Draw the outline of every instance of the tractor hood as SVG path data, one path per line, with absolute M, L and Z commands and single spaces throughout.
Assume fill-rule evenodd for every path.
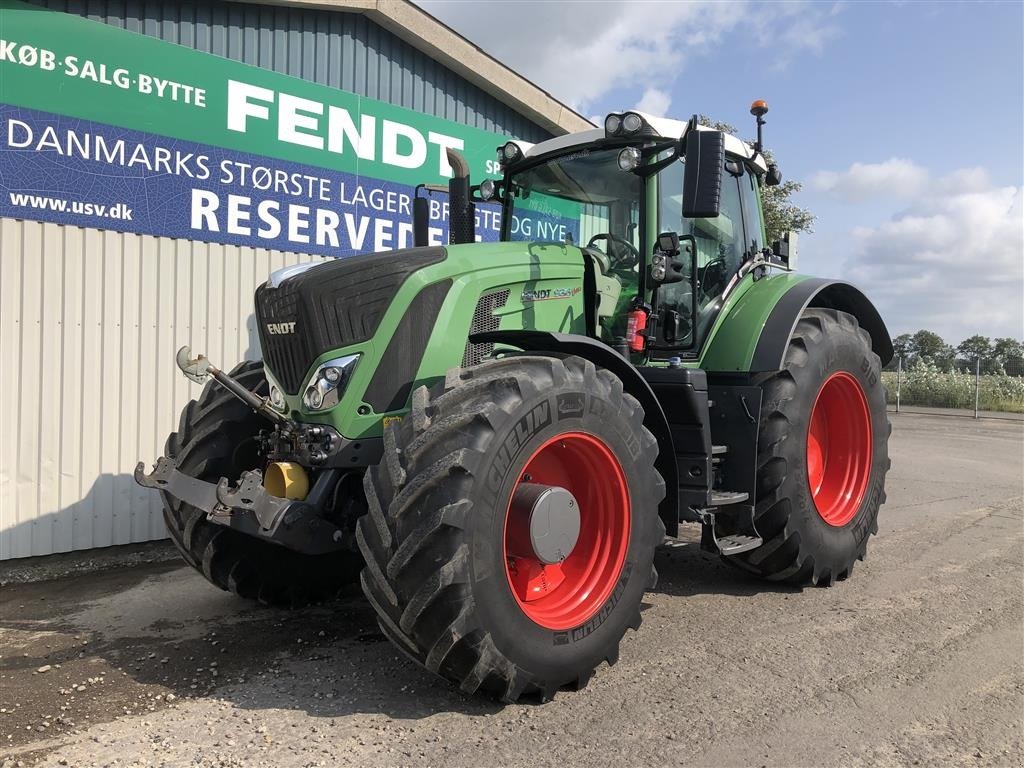
M 278 270 L 255 293 L 255 312 L 265 367 L 288 396 L 298 395 L 317 360 L 328 353 L 348 354 L 352 347 L 368 353 L 367 346 L 381 352 L 397 344 L 404 355 L 412 352 L 413 340 L 393 341 L 396 332 L 415 332 L 418 342 L 425 345 L 436 324 L 445 326 L 437 336 L 457 348 L 461 359 L 475 307 L 484 295 L 506 291 L 509 313 L 518 307 L 528 325 L 539 313 L 533 309 L 540 291 L 553 290 L 582 305 L 581 287 L 584 259 L 579 247 L 560 243 L 502 242 L 414 248 L 335 259 L 311 265 L 298 265 Z M 365 356 L 359 367 L 365 372 L 371 364 Z M 422 315 L 428 304 L 434 315 Z M 428 291 L 433 298 L 424 305 Z M 420 316 L 406 318 L 411 312 Z

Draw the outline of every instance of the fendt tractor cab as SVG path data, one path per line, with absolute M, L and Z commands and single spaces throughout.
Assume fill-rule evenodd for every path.
M 642 594 L 655 585 L 654 548 L 677 542 L 681 523 L 700 524 L 703 547 L 757 576 L 795 584 L 834 584 L 863 557 L 884 497 L 889 427 L 880 370 L 893 354 L 885 324 L 867 298 L 851 284 L 795 274 L 795 241 L 766 244 L 760 191 L 781 179 L 760 149 L 764 102 L 754 102 L 759 140 L 753 145 L 698 125 L 631 112 L 608 114 L 603 127 L 531 145 L 513 140 L 498 148 L 503 176 L 471 187 L 465 160 L 452 151 L 449 246 L 428 246 L 425 197 L 413 205 L 417 247 L 293 267 L 276 272 L 256 291 L 255 308 L 264 358 L 225 372 L 183 347 L 177 365 L 195 382 L 213 379 L 185 409 L 152 473 L 136 469 L 137 482 L 161 491 L 169 533 L 187 561 L 216 586 L 266 603 L 292 605 L 327 599 L 358 578 L 384 632 L 406 655 L 470 693 L 482 689 L 511 702 L 526 693 L 548 699 L 562 686 L 583 686 L 601 661 L 615 662 L 625 628 L 639 628 Z M 501 243 L 474 243 L 476 206 L 501 206 Z

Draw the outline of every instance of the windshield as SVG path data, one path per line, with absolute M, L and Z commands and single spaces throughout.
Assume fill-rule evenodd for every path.
M 505 218 L 505 239 L 516 241 L 558 241 L 593 246 L 619 261 L 639 248 L 638 211 L 644 183 L 637 175 L 619 170 L 617 163 L 618 148 L 600 150 L 584 150 L 548 160 L 511 177 L 509 211 Z
M 599 301 L 592 333 L 612 345 L 625 337 L 628 308 L 638 292 L 641 262 L 639 210 L 645 184 L 641 176 L 618 169 L 617 158 L 621 147 L 607 149 L 585 149 L 548 160 L 511 176 L 503 224 L 503 239 L 517 241 L 546 241 L 567 242 L 586 247 L 592 262 Z

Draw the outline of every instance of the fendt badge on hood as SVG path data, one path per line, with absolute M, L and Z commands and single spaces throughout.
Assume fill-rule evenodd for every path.
M 291 334 L 295 332 L 296 321 L 290 322 L 266 323 L 267 332 L 273 335 Z

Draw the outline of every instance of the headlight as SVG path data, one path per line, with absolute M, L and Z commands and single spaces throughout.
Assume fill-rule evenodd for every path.
M 605 128 L 606 134 L 612 135 L 617 133 L 621 126 L 621 117 L 617 114 L 609 114 L 605 120 Z
M 636 147 L 626 147 L 619 152 L 617 161 L 618 167 L 621 171 L 628 172 L 635 170 L 639 166 L 641 159 L 641 151 Z
M 480 198 L 485 201 L 489 201 L 494 197 L 495 191 L 495 182 L 491 179 L 485 179 L 480 183 L 479 190 Z
M 351 377 L 360 355 L 356 354 L 329 360 L 320 365 L 304 387 L 303 402 L 307 409 L 311 411 L 327 410 L 337 405 Z
M 661 282 L 667 275 L 667 267 L 663 264 L 661 265 L 652 265 L 651 270 L 651 276 L 654 281 Z

